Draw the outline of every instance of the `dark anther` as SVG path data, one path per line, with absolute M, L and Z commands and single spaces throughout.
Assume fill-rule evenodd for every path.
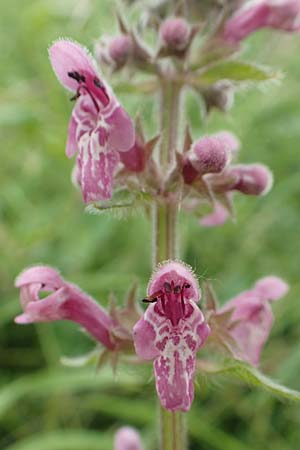
M 180 293 L 181 289 L 180 285 L 177 285 L 176 287 L 175 285 L 174 292 L 176 294 Z
M 68 72 L 68 76 L 71 78 L 72 78 L 78 82 L 79 83 L 84 82 L 86 81 L 85 76 L 80 74 L 79 72 L 75 71 L 73 72 Z
M 191 285 L 187 283 L 183 286 L 188 289 L 189 287 L 190 289 Z
M 170 283 L 166 282 L 164 284 L 164 288 L 166 292 L 167 293 L 171 293 L 171 289 L 172 291 Z
M 94 78 L 94 80 L 93 80 L 96 87 L 100 88 L 101 89 L 105 88 L 104 87 L 104 86 L 98 78 Z
M 78 99 L 79 98 L 81 94 L 80 94 L 78 91 L 75 95 L 70 98 L 70 101 L 74 101 Z
M 151 297 L 149 298 L 145 298 L 141 301 L 143 302 L 146 303 L 153 303 L 157 302 L 158 299 L 156 297 L 152 298 Z

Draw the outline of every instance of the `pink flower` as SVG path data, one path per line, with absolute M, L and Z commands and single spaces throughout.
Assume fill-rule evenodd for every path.
M 263 347 L 269 336 L 273 322 L 273 314 L 269 302 L 278 300 L 288 292 L 288 285 L 281 279 L 274 276 L 270 276 L 260 279 L 251 290 L 242 293 L 225 304 L 226 305 L 216 312 L 222 314 L 226 312 L 232 311 L 228 325 L 229 333 L 236 342 L 237 346 L 236 357 L 246 361 L 255 366 L 259 365 L 260 355 Z
M 197 280 L 189 267 L 178 261 L 167 261 L 158 266 L 149 283 L 147 292 L 148 296 L 145 301 L 151 303 L 142 317 L 134 327 L 134 343 L 136 352 L 140 358 L 147 360 L 154 360 L 154 368 L 157 392 L 162 406 L 169 410 L 174 411 L 178 410 L 185 411 L 189 410 L 194 396 L 193 378 L 195 370 L 196 353 L 204 343 L 210 333 L 210 329 L 206 322 L 202 313 L 196 304 L 200 298 L 200 290 Z
M 236 181 L 231 188 L 233 190 L 237 190 L 245 194 L 250 195 L 264 195 L 268 193 L 271 189 L 273 184 L 273 177 L 272 173 L 267 166 L 260 164 L 250 164 L 246 165 L 241 165 L 231 166 L 230 171 L 230 175 L 236 177 Z
M 213 212 L 202 217 L 199 221 L 200 225 L 207 227 L 221 226 L 222 225 L 226 222 L 229 216 L 229 212 L 227 208 L 220 202 L 216 200 Z
M 143 447 L 139 434 L 134 428 L 126 426 L 119 429 L 115 435 L 114 444 L 114 450 L 143 450 Z
M 24 270 L 17 278 L 15 282 L 16 287 L 20 288 L 20 298 L 22 307 L 24 312 L 15 318 L 15 322 L 19 324 L 27 324 L 35 322 L 50 322 L 58 320 L 68 320 L 76 322 L 86 329 L 93 338 L 100 342 L 106 347 L 112 351 L 115 347 L 115 343 L 111 335 L 111 331 L 114 325 L 114 322 L 100 305 L 76 286 L 65 281 L 60 275 L 57 270 L 47 266 L 36 266 Z M 43 290 L 51 293 L 42 300 L 39 295 Z
M 68 40 L 59 40 L 50 47 L 49 53 L 52 66 L 59 80 L 65 88 L 75 93 L 74 97 L 76 101 L 70 121 L 66 151 L 67 156 L 72 157 L 78 150 L 77 164 L 79 181 L 84 201 L 89 202 L 107 199 L 111 198 L 115 171 L 120 158 L 118 153 L 127 151 L 133 146 L 135 133 L 132 121 L 128 115 L 115 98 L 111 89 L 100 78 L 95 68 L 94 61 L 85 49 L 78 44 Z
M 221 174 L 208 174 L 205 179 L 211 193 L 216 196 L 214 203 L 214 208 L 213 212 L 201 218 L 200 223 L 201 225 L 210 227 L 213 226 L 223 225 L 230 216 L 232 209 L 232 195 L 235 190 L 246 195 L 262 196 L 267 194 L 271 190 L 273 183 L 273 176 L 269 168 L 261 164 L 242 164 L 228 166 Z M 218 200 L 219 195 L 223 200 L 222 202 Z
M 245 2 L 229 20 L 225 25 L 224 34 L 223 36 L 226 41 L 233 43 L 237 43 L 255 31 L 262 28 L 271 28 L 278 29 L 289 32 L 300 32 L 300 0 L 254 0 Z

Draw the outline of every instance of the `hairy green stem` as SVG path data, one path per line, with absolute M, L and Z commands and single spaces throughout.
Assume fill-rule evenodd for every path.
M 159 159 L 163 173 L 167 173 L 171 170 L 175 160 L 175 154 L 178 137 L 179 107 L 180 99 L 180 86 L 171 81 L 162 80 L 161 86 L 160 105 L 160 127 L 161 135 Z M 164 202 L 161 200 L 154 205 L 153 218 L 153 235 L 154 239 L 153 252 L 153 262 L 154 266 L 165 260 L 177 258 L 178 254 L 177 242 L 178 244 L 177 231 L 178 202 L 167 198 Z M 160 450 L 186 450 L 186 438 L 184 416 L 181 412 L 169 412 L 160 406 Z

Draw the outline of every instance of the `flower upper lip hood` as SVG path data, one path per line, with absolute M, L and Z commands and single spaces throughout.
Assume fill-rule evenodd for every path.
M 134 145 L 135 137 L 134 125 L 131 119 L 118 102 L 111 89 L 101 78 L 97 72 L 95 62 L 85 48 L 76 43 L 69 40 L 58 40 L 50 47 L 49 52 L 51 64 L 61 84 L 67 89 L 75 93 L 73 98 L 76 102 L 70 119 L 66 152 L 67 156 L 71 157 L 78 151 L 77 163 L 78 173 L 78 179 L 85 202 L 103 200 L 111 198 L 115 171 L 119 161 L 119 152 L 126 152 Z

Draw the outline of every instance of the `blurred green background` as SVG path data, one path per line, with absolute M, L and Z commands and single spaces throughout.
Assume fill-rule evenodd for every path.
M 66 369 L 60 365 L 60 355 L 77 356 L 92 348 L 94 344 L 71 323 L 44 324 L 24 327 L 15 325 L 12 318 L 20 311 L 18 292 L 13 287 L 14 278 L 25 266 L 43 262 L 58 267 L 66 278 L 78 284 L 105 305 L 109 292 L 114 291 L 120 301 L 135 278 L 139 278 L 141 299 L 151 270 L 150 224 L 140 213 L 121 221 L 110 217 L 85 214 L 80 196 L 69 182 L 73 163 L 64 154 L 67 125 L 72 106 L 68 95 L 57 82 L 48 61 L 47 46 L 59 36 L 69 36 L 92 48 L 94 41 L 102 34 L 116 30 L 113 15 L 113 2 L 108 0 L 11 0 L 1 4 L 0 103 L 1 148 L 0 181 L 0 296 L 0 447 L 12 450 L 111 449 L 113 432 L 119 425 L 128 424 L 138 427 L 150 449 L 155 449 L 155 404 L 153 386 L 148 372 L 137 373 L 131 368 L 121 368 L 115 383 L 109 367 L 96 375 L 94 368 Z M 263 353 L 262 370 L 290 387 L 300 390 L 300 328 L 299 282 L 300 156 L 300 38 L 264 31 L 247 40 L 243 57 L 284 70 L 285 78 L 281 84 L 262 85 L 257 89 L 244 89 L 237 95 L 234 109 L 226 116 L 214 111 L 206 125 L 202 123 L 198 104 L 190 99 L 188 109 L 194 135 L 227 128 L 237 133 L 243 144 L 239 161 L 248 162 L 260 161 L 272 167 L 275 178 L 274 188 L 268 196 L 261 198 L 236 197 L 238 223 L 228 223 L 221 229 L 201 229 L 194 218 L 181 214 L 181 239 L 182 257 L 195 268 L 200 277 L 212 279 L 222 301 L 249 287 L 257 278 L 269 274 L 280 275 L 291 284 L 288 297 L 274 305 L 276 319 L 271 338 Z M 221 378 L 200 380 L 189 421 L 190 449 L 223 450 L 297 450 L 300 442 L 300 414 L 298 405 L 280 402 L 271 396 Z M 120 95 L 124 106 L 133 115 L 139 110 L 145 120 L 147 132 L 155 132 L 152 98 Z

